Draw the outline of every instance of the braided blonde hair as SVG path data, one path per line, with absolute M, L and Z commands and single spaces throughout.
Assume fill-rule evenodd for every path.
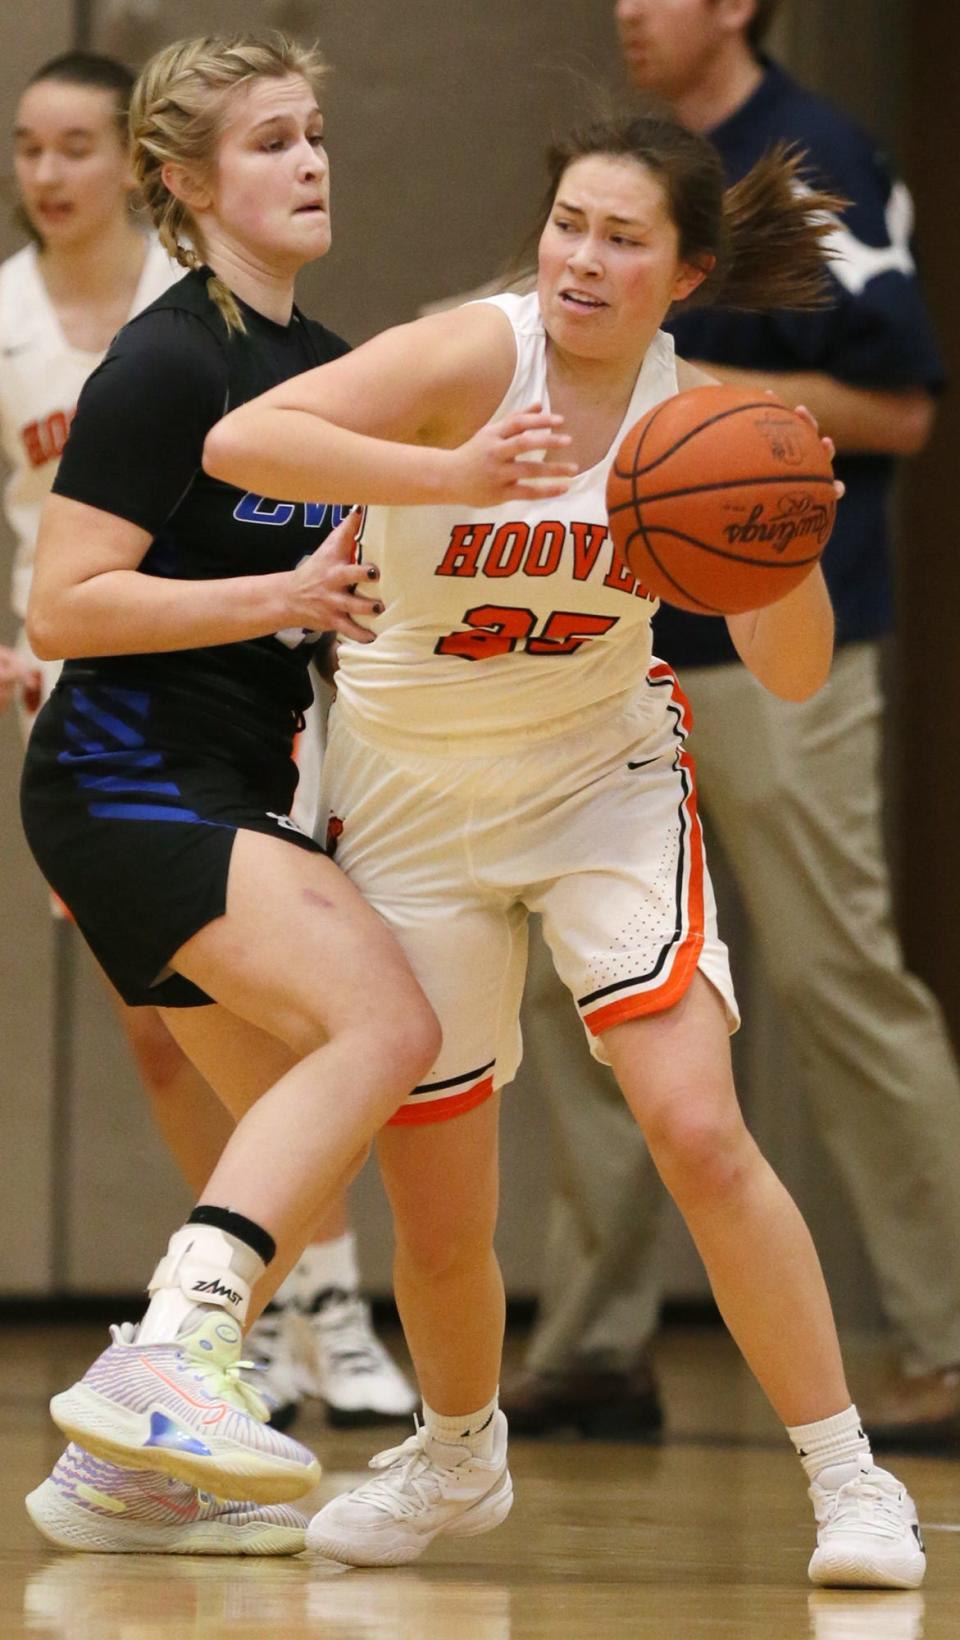
M 196 270 L 203 264 L 203 237 L 187 205 L 168 190 L 162 175 L 164 165 L 171 162 L 192 167 L 201 177 L 210 171 L 229 98 L 241 87 L 258 78 L 285 78 L 296 73 L 318 94 L 328 68 L 316 47 L 303 47 L 278 31 L 264 35 L 242 34 L 229 37 L 208 36 L 179 41 L 161 50 L 145 65 L 134 86 L 130 102 L 132 162 L 139 189 L 165 251 L 183 267 Z M 216 274 L 208 280 L 207 290 L 230 329 L 246 330 L 236 298 Z

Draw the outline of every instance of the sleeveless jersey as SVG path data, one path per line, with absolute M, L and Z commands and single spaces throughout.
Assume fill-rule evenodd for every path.
M 374 643 L 341 642 L 337 699 L 362 734 L 393 742 L 413 739 L 421 749 L 461 737 L 482 749 L 503 750 L 614 709 L 643 677 L 651 654 L 650 620 L 658 605 L 613 553 L 607 527 L 605 488 L 609 466 L 626 430 L 643 414 L 678 391 L 674 350 L 670 336 L 658 331 L 642 363 L 625 416 L 605 458 L 576 477 L 564 496 L 478 509 L 454 505 L 368 507 L 359 539 L 362 561 L 376 563 L 382 575 L 376 592 L 386 605 L 383 615 L 366 623 L 378 634 Z M 539 401 L 548 407 L 546 338 L 536 293 L 490 298 L 512 324 L 518 350 L 513 380 L 492 421 Z
M 0 265 L 0 439 L 12 470 L 4 488 L 4 509 L 16 541 L 11 601 L 15 615 L 25 619 L 40 512 L 50 490 L 82 387 L 104 355 L 73 347 L 65 337 L 41 276 L 36 248 L 32 243 Z M 151 237 L 129 316 L 139 312 L 183 276 L 183 270 L 170 261 L 157 240 Z

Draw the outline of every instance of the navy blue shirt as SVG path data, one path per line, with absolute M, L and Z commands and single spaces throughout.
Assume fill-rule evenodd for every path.
M 766 372 L 820 372 L 855 387 L 891 390 L 919 386 L 936 392 L 943 384 L 943 372 L 916 275 L 911 248 L 912 205 L 905 186 L 891 178 L 871 139 L 845 113 L 798 85 L 778 66 L 766 60 L 763 80 L 745 104 L 708 134 L 720 153 L 730 184 L 740 179 L 777 141 L 799 144 L 809 155 L 804 168 L 811 181 L 851 201 L 830 246 L 841 256 L 830 264 L 834 301 L 829 307 L 805 312 L 731 313 L 705 307 L 678 314 L 670 324 L 680 357 Z M 875 638 L 889 630 L 892 619 L 892 573 L 888 503 L 894 463 L 890 456 L 838 455 L 835 470 L 847 487 L 822 565 L 835 609 L 838 643 Z M 679 668 L 728 662 L 736 659 L 723 619 L 692 615 L 663 604 L 654 622 L 654 653 Z

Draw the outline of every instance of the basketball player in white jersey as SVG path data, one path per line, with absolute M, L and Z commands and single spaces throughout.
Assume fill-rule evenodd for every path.
M 504 1293 L 491 1242 L 496 1211 L 496 1089 L 514 1073 L 526 916 L 534 910 L 598 1055 L 610 1062 L 699 1248 L 726 1322 L 791 1437 L 810 1480 L 819 1536 L 809 1573 L 816 1582 L 915 1587 L 925 1568 L 913 1504 L 895 1478 L 876 1468 L 849 1393 L 819 1262 L 799 1213 L 748 1135 L 736 1102 L 726 1038 L 738 1017 L 701 846 L 685 701 L 670 670 L 651 657 L 649 621 L 656 605 L 613 555 L 606 530 L 605 476 L 622 434 L 645 409 L 708 377 L 675 360 L 662 320 L 692 295 L 728 306 L 806 305 L 815 296 L 822 260 L 816 214 L 828 202 L 796 190 L 793 166 L 775 153 L 728 195 L 714 150 L 664 116 L 646 116 L 585 132 L 554 150 L 536 293 L 492 299 L 404 327 L 237 410 L 208 435 L 205 463 L 215 476 L 293 498 L 322 493 L 369 504 L 359 535 L 362 562 L 378 569 L 383 614 L 369 621 L 372 642 L 344 641 L 323 791 L 338 860 L 398 935 L 443 1025 L 443 1049 L 430 1073 L 381 1135 L 380 1159 L 397 1226 L 396 1292 L 424 1398 L 424 1426 L 401 1447 L 374 1460 L 378 1475 L 321 1510 L 308 1531 L 308 1546 L 348 1565 L 413 1561 L 437 1533 L 468 1536 L 499 1524 L 512 1506 L 504 1418 L 497 1404 Z M 833 621 L 820 569 L 776 606 L 728 621 L 742 659 L 765 687 L 789 699 L 812 695 L 829 673 Z
M 4 489 L 5 511 L 16 541 L 11 603 L 18 620 L 25 619 L 40 509 L 49 492 L 82 385 L 96 367 L 116 330 L 182 276 L 153 236 L 144 235 L 131 218 L 127 201 L 132 184 L 125 158 L 125 104 L 132 77 L 121 64 L 93 55 L 70 53 L 42 67 L 31 80 L 21 100 L 15 122 L 15 167 L 22 215 L 31 241 L 0 266 L 0 437 L 11 470 Z M 58 671 L 57 664 L 36 661 L 21 635 L 17 648 L 27 716 L 35 715 L 34 700 L 47 696 Z

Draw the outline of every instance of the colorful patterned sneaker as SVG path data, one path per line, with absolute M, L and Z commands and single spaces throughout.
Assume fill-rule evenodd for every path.
M 355 1566 L 400 1565 L 417 1559 L 438 1534 L 465 1537 L 489 1531 L 505 1519 L 512 1505 L 512 1484 L 507 1465 L 507 1419 L 498 1411 L 494 1431 L 494 1455 L 489 1461 L 476 1458 L 465 1445 L 443 1443 L 421 1426 L 407 1441 L 372 1458 L 370 1467 L 382 1472 L 352 1491 L 330 1501 L 309 1523 L 306 1548 L 334 1561 Z
M 139 1345 L 132 1327 L 111 1328 L 112 1344 L 90 1367 L 82 1380 L 51 1400 L 51 1415 L 65 1434 L 95 1456 L 131 1469 L 150 1468 L 211 1492 L 266 1503 L 289 1501 L 315 1487 L 321 1470 L 312 1452 L 267 1425 L 268 1407 L 240 1376 L 241 1331 L 235 1319 L 218 1310 L 204 1313 L 195 1329 L 171 1343 Z
M 817 1521 L 817 1545 L 808 1568 L 810 1581 L 821 1586 L 914 1589 L 922 1582 L 927 1564 L 915 1506 L 905 1488 L 889 1472 L 872 1465 L 863 1467 L 855 1477 L 834 1491 L 820 1487 L 815 1480 L 809 1490 Z
M 301 1404 L 302 1396 L 291 1351 L 289 1317 L 285 1308 L 269 1304 L 264 1312 L 245 1334 L 243 1348 L 250 1362 L 242 1371 L 243 1380 L 259 1394 L 267 1405 L 269 1424 L 275 1429 L 286 1430 L 293 1421 Z
M 374 1332 L 368 1303 L 358 1294 L 332 1288 L 318 1294 L 307 1308 L 291 1319 L 299 1385 L 304 1392 L 325 1401 L 329 1423 L 338 1427 L 356 1427 L 413 1415 L 419 1403 L 417 1395 Z
M 224 1502 L 173 1479 L 151 1471 L 131 1471 L 95 1458 L 73 1443 L 60 1458 L 48 1479 L 28 1495 L 25 1506 L 35 1526 L 49 1541 L 64 1549 L 112 1553 L 206 1554 L 227 1555 L 293 1555 L 303 1550 L 307 1519 L 288 1505 L 263 1506 L 248 1502 Z

